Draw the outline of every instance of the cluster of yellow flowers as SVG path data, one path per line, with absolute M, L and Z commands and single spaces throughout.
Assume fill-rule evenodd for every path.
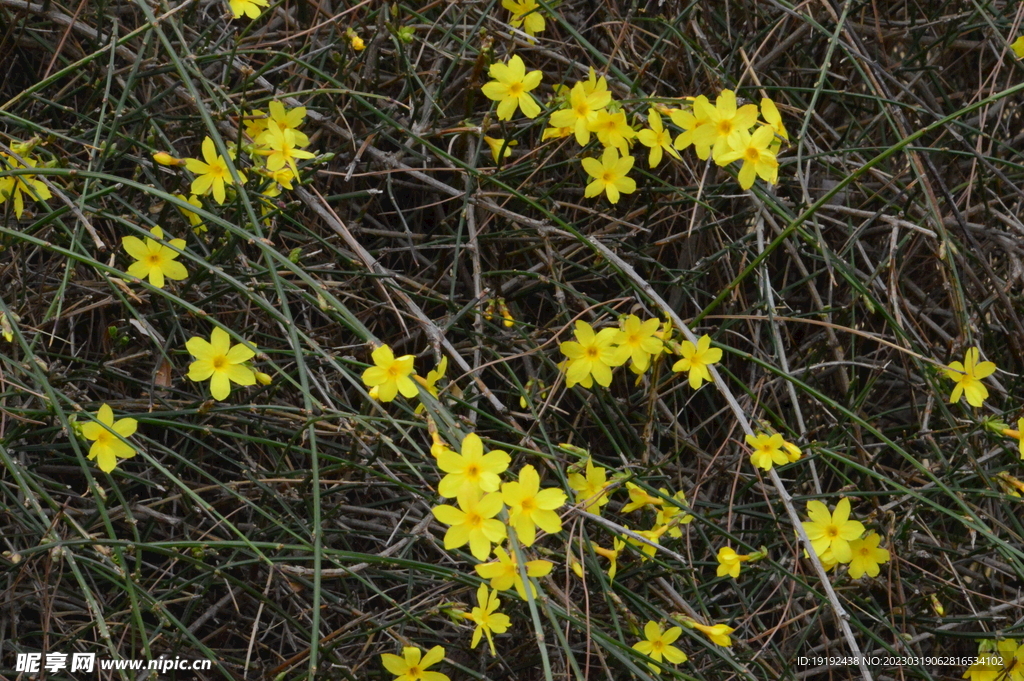
M 966 670 L 962 677 L 971 681 L 1024 681 L 1024 645 L 1020 645 L 1014 639 L 1004 639 L 997 642 L 992 640 L 982 640 L 979 644 L 977 661 Z
M 24 213 L 25 196 L 41 202 L 48 200 L 52 195 L 47 185 L 33 174 L 17 174 L 0 177 L 0 205 L 11 199 L 16 217 L 20 219 Z M 29 156 L 35 144 L 34 140 L 23 143 L 12 143 L 10 147 L 14 155 L 0 152 L 0 171 L 15 171 L 21 169 L 34 168 L 39 166 L 40 160 Z
M 722 356 L 722 349 L 710 347 L 711 340 L 708 335 L 701 336 L 696 344 L 686 340 L 678 343 L 673 340 L 671 324 L 654 318 L 643 321 L 633 314 L 620 318 L 619 328 L 609 327 L 596 332 L 588 322 L 576 321 L 574 335 L 576 340 L 562 342 L 559 349 L 568 358 L 558 365 L 565 372 L 567 386 L 571 388 L 578 384 L 590 390 L 595 382 L 606 388 L 612 381 L 612 369 L 630 361 L 630 369 L 639 376 L 666 350 L 683 356 L 671 367 L 674 372 L 687 372 L 692 389 L 699 389 L 705 381 L 712 381 L 708 366 L 719 362 Z
M 651 658 L 652 662 L 647 663 L 652 671 L 658 672 L 660 668 L 653 662 L 677 664 L 687 661 L 688 657 L 683 651 L 672 645 L 682 633 L 682 626 L 671 627 L 663 631 L 661 626 L 657 622 L 649 621 L 644 628 L 644 639 L 634 644 L 632 648 Z M 695 629 L 706 635 L 711 642 L 718 646 L 727 647 L 732 643 L 730 636 L 734 629 L 724 624 L 704 625 L 688 617 L 674 618 L 687 628 Z
M 830 512 L 827 506 L 820 501 L 812 500 L 807 503 L 807 512 L 810 520 L 801 523 L 824 568 L 828 571 L 838 564 L 849 564 L 849 575 L 858 580 L 866 574 L 873 578 L 879 575 L 879 565 L 890 560 L 890 551 L 878 547 L 880 536 L 873 531 L 866 533 L 863 523 L 849 518 L 851 507 L 849 499 L 844 497 L 837 503 L 834 512 Z
M 753 104 L 738 106 L 735 92 L 723 89 L 713 106 L 704 95 L 695 98 L 686 106 L 674 109 L 655 104 L 647 112 L 648 127 L 637 131 L 630 124 L 621 103 L 613 99 L 604 77 L 598 78 L 591 67 L 589 78 L 571 86 L 555 85 L 554 110 L 550 117 L 551 126 L 543 131 L 542 140 L 572 136 L 581 147 L 588 146 L 592 132 L 605 149 L 600 158 L 582 158 L 582 167 L 591 179 L 584 192 L 588 198 L 605 194 L 613 205 L 622 195 L 634 192 L 637 184 L 628 174 L 636 162 L 629 149 L 634 139 L 649 148 L 648 164 L 652 168 L 657 167 L 666 153 L 680 160 L 679 151 L 693 145 L 700 160 L 711 158 L 719 165 L 726 166 L 737 161 L 742 162 L 738 177 L 742 189 L 749 189 L 757 176 L 772 184 L 777 183 L 778 169 L 777 153 L 788 135 L 775 102 L 766 97 L 761 100 L 760 115 L 764 122 L 759 124 L 759 107 Z M 510 120 L 519 108 L 527 118 L 536 118 L 542 110 L 531 92 L 539 86 L 544 74 L 538 70 L 527 72 L 523 59 L 513 54 L 506 63 L 494 62 L 488 72 L 493 79 L 481 88 L 485 96 L 497 103 L 498 120 Z M 511 155 L 510 142 L 485 136 L 496 162 Z M 663 113 L 683 131 L 675 137 L 664 127 Z M 529 17 L 544 18 L 534 11 Z

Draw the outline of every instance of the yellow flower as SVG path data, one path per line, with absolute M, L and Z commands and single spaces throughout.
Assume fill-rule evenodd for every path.
M 729 647 L 732 643 L 730 635 L 735 629 L 724 624 L 717 624 L 710 626 L 701 624 L 692 620 L 687 620 L 688 625 L 702 632 L 716 645 L 723 647 Z
M 189 276 L 185 266 L 175 260 L 179 256 L 178 252 L 167 246 L 162 245 L 158 240 L 164 240 L 163 230 L 158 226 L 154 226 L 151 231 L 155 239 L 146 237 L 145 242 L 134 236 L 121 237 L 126 252 L 137 261 L 129 266 L 127 274 L 143 279 L 148 277 L 151 284 L 158 288 L 163 288 L 165 276 L 173 280 L 182 280 Z M 184 239 L 169 239 L 168 244 L 180 250 L 187 244 Z
M 657 318 L 652 318 L 643 322 L 635 315 L 631 314 L 620 319 L 621 329 L 615 338 L 613 342 L 621 347 L 629 349 L 631 360 L 631 369 L 636 373 L 642 373 L 648 368 L 652 356 L 656 356 L 663 349 L 663 342 L 658 335 L 660 323 Z
M 268 6 L 268 0 L 228 0 L 229 5 L 235 19 L 242 17 L 243 15 L 247 16 L 251 19 L 257 19 L 263 11 L 259 8 Z
M 844 496 L 837 504 L 834 513 L 830 513 L 827 507 L 821 501 L 813 500 L 807 502 L 807 510 L 810 520 L 801 523 L 816 553 L 820 556 L 826 551 L 830 549 L 836 561 L 844 564 L 851 561 L 852 553 L 850 542 L 859 539 L 865 532 L 864 526 L 858 521 L 849 519 L 850 509 L 850 500 Z
M 968 404 L 975 407 L 981 407 L 988 396 L 988 390 L 981 381 L 995 372 L 996 366 L 992 361 L 979 362 L 980 352 L 976 346 L 966 350 L 964 364 L 957 361 L 950 363 L 945 371 L 947 377 L 956 382 L 950 397 L 951 404 L 959 402 L 961 395 L 966 395 Z
M 629 141 L 635 137 L 636 133 L 628 124 L 624 112 L 611 113 L 601 109 L 587 125 L 589 130 L 596 133 L 599 141 L 606 147 L 616 147 L 625 158 L 629 152 Z
M 583 169 L 594 179 L 587 186 L 585 190 L 585 197 L 590 198 L 606 193 L 610 203 L 615 204 L 619 201 L 620 195 L 633 193 L 636 189 L 636 182 L 627 175 L 632 168 L 635 161 L 634 157 L 627 155 L 620 158 L 615 148 L 609 147 L 604 150 L 601 162 L 593 158 L 582 158 Z
M 671 134 L 663 126 L 659 112 L 655 108 L 650 108 L 648 116 L 650 128 L 642 130 L 637 134 L 637 138 L 640 143 L 650 148 L 649 159 L 649 167 L 654 168 L 661 162 L 664 150 L 675 158 L 680 159 L 678 152 L 673 148 Z
M 268 128 L 261 138 L 263 144 L 268 148 L 256 150 L 257 154 L 267 156 L 266 163 L 268 171 L 278 171 L 286 167 L 290 168 L 294 176 L 299 176 L 296 164 L 296 159 L 306 159 L 315 157 L 313 153 L 299 149 L 296 143 L 294 130 L 290 128 L 283 128 L 272 118 L 268 123 Z
M 541 141 L 545 141 L 549 139 L 557 139 L 566 137 L 573 134 L 573 127 L 567 127 L 558 128 L 554 127 L 548 127 L 543 130 Z
M 436 430 L 431 430 L 432 443 L 430 451 L 432 456 L 436 459 L 444 452 L 450 452 L 454 453 L 447 445 Z
M 495 518 L 503 507 L 501 494 L 493 492 L 478 498 L 477 493 L 468 490 L 460 492 L 457 498 L 458 508 L 448 505 L 440 505 L 432 509 L 433 515 L 441 522 L 450 526 L 445 535 L 444 542 L 445 548 L 449 550 L 461 547 L 468 543 L 472 554 L 477 560 L 484 561 L 489 557 L 492 543 L 500 543 L 506 536 L 505 524 Z
M 11 320 L 6 313 L 0 311 L 0 333 L 7 342 L 13 342 L 14 334 L 13 328 L 11 324 Z M 19 321 L 19 317 L 12 312 L 12 317 L 17 321 Z
M 602 467 L 594 466 L 592 459 L 588 459 L 586 466 L 586 476 L 579 473 L 571 473 L 568 477 L 568 483 L 570 488 L 577 492 L 577 502 L 583 504 L 583 510 L 600 515 L 601 507 L 609 501 L 607 493 L 605 489 L 607 485 L 607 471 Z
M 484 455 L 482 440 L 474 433 L 470 433 L 462 440 L 461 455 L 449 450 L 440 453 L 437 458 L 438 467 L 448 474 L 441 481 L 438 488 L 439 495 L 446 498 L 453 498 L 465 491 L 478 496 L 482 493 L 497 491 L 501 485 L 500 474 L 506 470 L 511 460 L 508 454 L 501 450 L 493 450 Z
M 800 459 L 802 455 L 801 449 L 796 445 L 787 441 L 783 441 L 783 448 L 786 452 L 788 460 L 791 463 Z
M 699 389 L 704 381 L 712 382 L 712 379 L 707 367 L 720 361 L 722 354 L 722 349 L 710 347 L 711 340 L 708 335 L 703 335 L 698 341 L 696 346 L 688 340 L 684 340 L 680 347 L 682 358 L 675 363 L 671 369 L 675 372 L 687 371 L 690 386 L 694 389 Z
M 773 464 L 782 465 L 790 462 L 790 457 L 784 450 L 785 440 L 781 434 L 771 434 L 761 433 L 756 435 L 746 435 L 745 440 L 754 450 L 751 454 L 751 461 L 753 465 L 766 471 L 771 470 Z
M 214 142 L 210 137 L 206 137 L 202 145 L 202 151 L 205 162 L 192 158 L 185 159 L 186 167 L 189 171 L 198 175 L 191 184 L 191 190 L 193 194 L 201 196 L 212 192 L 214 197 L 218 204 L 223 204 L 225 199 L 225 184 L 234 184 L 224 157 L 217 154 Z M 247 179 L 242 171 L 238 170 L 240 180 L 244 183 Z
M 475 649 L 479 642 L 482 635 L 486 635 L 492 656 L 497 654 L 495 649 L 491 633 L 504 634 L 512 623 L 507 615 L 496 612 L 501 603 L 498 597 L 498 591 L 490 591 L 486 585 L 481 584 L 477 592 L 478 607 L 473 608 L 471 613 L 464 616 L 477 624 L 471 643 L 471 649 Z
M 416 384 L 410 376 L 414 368 L 414 355 L 406 355 L 395 358 L 390 347 L 385 344 L 375 349 L 371 355 L 375 365 L 365 370 L 362 375 L 362 379 L 365 385 L 378 389 L 375 398 L 383 402 L 390 402 L 400 393 L 409 399 L 418 395 Z
M 709 158 L 711 151 L 711 142 L 694 139 L 694 132 L 708 121 L 706 111 L 712 108 L 706 96 L 701 95 L 694 100 L 692 111 L 681 109 L 671 109 L 669 113 L 673 123 L 680 127 L 683 131 L 673 142 L 674 149 L 681 150 L 693 145 L 698 158 L 705 161 Z
M 545 19 L 536 0 L 502 0 L 502 6 L 512 13 L 508 23 L 514 28 L 522 27 L 524 32 L 531 36 L 534 36 L 545 30 Z
M 361 51 L 365 49 L 365 44 L 361 37 L 356 32 L 353 28 L 350 27 L 346 29 L 346 34 L 354 51 Z
M 86 439 L 93 441 L 87 458 L 91 460 L 95 458 L 102 472 L 110 473 L 116 466 L 118 458 L 130 458 L 134 456 L 136 451 L 132 446 L 122 441 L 118 436 L 126 439 L 135 433 L 137 429 L 137 421 L 132 418 L 122 418 L 114 423 L 112 410 L 105 402 L 97 412 L 96 417 L 97 421 L 92 421 L 82 425 L 81 432 Z
M 576 341 L 567 341 L 560 344 L 561 352 L 569 358 L 565 367 L 567 386 L 571 388 L 578 383 L 587 389 L 591 388 L 594 380 L 600 385 L 608 388 L 612 379 L 612 368 L 623 364 L 628 357 L 628 350 L 615 346 L 614 340 L 619 330 L 612 328 L 606 328 L 595 334 L 591 325 L 581 320 L 576 322 L 575 333 Z
M 155 162 L 161 165 L 168 166 L 177 166 L 184 165 L 184 161 L 173 156 L 166 152 L 160 151 L 152 154 L 152 157 Z
M 501 158 L 510 158 L 512 154 L 511 147 L 519 145 L 517 140 L 511 140 L 506 145 L 506 140 L 502 138 L 494 138 L 485 135 L 483 139 L 490 149 L 495 162 L 500 163 L 499 154 Z M 504 153 L 501 152 L 504 148 Z
M 517 481 L 503 483 L 501 487 L 502 500 L 509 508 L 509 526 L 514 528 L 521 543 L 525 546 L 530 546 L 535 542 L 537 526 L 550 535 L 562 530 L 561 519 L 555 511 L 565 504 L 567 496 L 563 491 L 552 487 L 540 491 L 540 478 L 532 464 L 521 467 Z
M 421 651 L 415 647 L 403 647 L 403 657 L 391 654 L 381 654 L 381 661 L 384 667 L 391 673 L 397 675 L 396 681 L 451 681 L 447 675 L 437 672 L 424 671 L 429 667 L 443 660 L 445 656 L 445 649 L 441 646 L 435 646 L 423 656 Z
M 667 533 L 670 537 L 677 538 L 682 537 L 682 531 L 679 526 L 687 524 L 693 521 L 693 516 L 685 512 L 678 506 L 672 503 L 661 500 L 661 505 L 657 507 L 657 512 L 655 521 L 656 525 L 663 525 L 668 528 Z M 684 505 L 686 502 L 686 497 L 684 492 L 680 489 L 672 498 Z M 660 487 L 659 491 L 666 496 L 669 496 L 668 490 Z
M 194 381 L 203 381 L 210 379 L 211 394 L 215 400 L 225 400 L 230 393 L 230 383 L 234 382 L 244 386 L 254 385 L 256 381 L 253 370 L 243 364 L 256 355 L 254 351 L 242 344 L 231 346 L 229 333 L 218 327 L 213 329 L 209 342 L 199 337 L 192 337 L 186 343 L 187 350 L 197 359 L 190 366 L 188 377 Z
M 1015 640 L 1003 639 L 997 643 L 990 640 L 983 640 L 979 645 L 976 662 L 967 669 L 962 677 L 971 681 L 1018 681 L 1009 675 L 1013 667 L 1018 666 L 1017 659 L 1019 648 Z
M 617 560 L 624 549 L 626 542 L 620 538 L 616 537 L 613 540 L 613 549 L 606 549 L 591 541 L 591 546 L 596 554 L 608 559 L 610 563 L 608 574 L 610 580 L 614 580 L 617 573 Z
M 446 356 L 441 359 L 436 369 L 429 372 L 425 378 L 415 374 L 411 377 L 434 397 L 438 397 L 439 391 L 436 384 L 440 380 L 445 376 L 448 363 Z M 425 408 L 422 403 L 416 407 L 416 413 L 421 413 Z
M 510 120 L 517 108 L 521 108 L 524 116 L 533 119 L 541 112 L 540 106 L 529 92 L 539 85 L 542 78 L 542 72 L 538 70 L 526 74 L 524 62 L 518 55 L 514 55 L 507 64 L 496 62 L 490 66 L 489 73 L 493 80 L 482 86 L 482 92 L 487 98 L 498 102 L 497 115 L 499 120 Z
M 664 500 L 658 497 L 649 494 L 644 490 L 633 483 L 627 482 L 626 487 L 631 501 L 621 509 L 621 513 L 628 513 L 648 505 L 659 506 L 663 504 Z
M 1024 59 L 1024 35 L 1017 38 L 1010 46 L 1014 53 L 1018 58 Z
M 887 562 L 890 558 L 889 550 L 878 548 L 880 537 L 874 532 L 870 532 L 864 538 L 855 540 L 850 542 L 850 548 L 852 555 L 849 568 L 850 576 L 855 579 L 859 579 L 865 574 L 871 577 L 876 577 L 880 573 L 879 564 Z
M 778 170 L 778 164 L 775 154 L 768 148 L 774 139 L 774 131 L 772 127 L 764 124 L 752 135 L 745 130 L 739 130 L 736 142 L 732 144 L 732 151 L 726 152 L 716 157 L 716 161 L 719 165 L 724 166 L 738 160 L 743 161 L 738 177 L 740 185 L 743 189 L 749 189 L 753 184 L 755 176 L 760 176 L 765 181 L 773 184 L 777 182 Z
M 692 133 L 694 144 L 711 145 L 713 159 L 723 165 L 719 160 L 721 156 L 740 144 L 740 132 L 746 132 L 757 122 L 757 106 L 751 104 L 745 105 L 737 109 L 735 92 L 724 89 L 713 107 L 706 101 L 696 100 L 694 106 L 695 111 L 708 120 Z
M 765 121 L 771 126 L 775 133 L 787 141 L 789 140 L 788 133 L 782 121 L 781 116 L 776 105 L 771 99 L 764 97 L 761 102 L 761 114 Z
M 203 222 L 201 217 L 196 213 L 187 209 L 178 207 L 188 220 L 195 234 L 198 235 L 209 230 Z M 183 194 L 174 194 L 175 197 L 183 200 L 197 208 L 203 209 L 202 203 L 198 196 L 192 195 L 186 198 Z
M 596 120 L 599 111 L 603 110 L 611 101 L 611 93 L 606 90 L 595 90 L 589 93 L 586 90 L 583 82 L 577 82 L 569 94 L 569 107 L 552 113 L 550 119 L 551 125 L 557 128 L 573 128 L 576 140 L 582 147 L 590 141 L 590 130 L 587 126 Z
M 288 109 L 279 101 L 272 101 L 269 105 L 269 115 L 259 110 L 253 110 L 247 118 L 246 127 L 246 133 L 256 144 L 265 145 L 264 138 L 269 126 L 269 121 L 274 120 L 282 130 L 287 129 L 293 131 L 295 147 L 307 147 L 309 143 L 309 137 L 297 129 L 303 122 L 306 115 L 306 108 L 302 106 Z
M 652 543 L 649 544 L 630 537 L 626 540 L 630 545 L 639 547 L 642 555 L 642 561 L 646 561 L 655 554 L 657 550 L 654 545 L 660 545 L 660 539 L 669 529 L 668 525 L 657 526 L 649 530 L 634 532 L 638 535 Z
M 725 546 L 718 551 L 717 560 L 719 564 L 717 571 L 717 576 L 721 577 L 727 575 L 733 578 L 738 578 L 740 571 L 740 564 L 751 559 L 751 555 L 738 554 L 731 547 Z
M 645 639 L 638 642 L 632 646 L 633 649 L 657 662 L 665 661 L 675 665 L 687 661 L 687 655 L 680 649 L 672 645 L 682 633 L 681 627 L 673 627 L 663 632 L 658 624 L 653 621 L 649 621 L 644 628 Z M 657 665 L 647 662 L 648 666 L 656 672 L 660 669 Z
M 510 554 L 500 547 L 495 547 L 494 553 L 498 560 L 494 562 L 477 564 L 474 569 L 482 578 L 490 580 L 490 586 L 496 591 L 508 590 L 514 586 L 518 594 L 526 601 L 527 597 L 524 584 L 518 568 L 517 560 L 515 554 Z M 545 560 L 526 561 L 526 572 L 529 577 L 542 577 L 548 575 L 553 568 L 553 564 Z M 535 599 L 537 595 L 536 587 L 531 583 L 531 594 Z
M 31 174 L 0 176 L 0 205 L 9 199 L 13 198 L 15 214 L 19 220 L 22 216 L 24 209 L 24 194 L 39 201 L 45 201 L 53 197 L 46 184 Z M 20 154 L 26 163 L 23 164 L 7 154 L 0 154 L 0 175 L 5 170 L 13 170 L 37 166 L 37 161 L 24 155 L 27 151 Z

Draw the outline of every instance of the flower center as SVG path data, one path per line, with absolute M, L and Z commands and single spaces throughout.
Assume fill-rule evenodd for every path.
M 393 380 L 397 378 L 399 374 L 399 369 L 394 363 L 385 369 L 389 379 Z
M 221 355 L 219 356 L 215 356 L 211 361 L 214 370 L 223 370 L 228 363 L 226 356 Z
M 104 430 L 99 433 L 95 441 L 98 445 L 103 446 L 109 446 L 113 439 L 112 435 L 108 431 Z
M 467 467 L 465 474 L 469 478 L 473 480 L 479 478 L 480 474 L 480 470 L 478 466 L 474 464 Z
M 727 136 L 731 133 L 733 129 L 733 125 L 731 120 L 723 120 L 718 123 L 717 128 L 718 132 L 720 136 Z
M 520 81 L 509 85 L 509 97 L 518 97 L 522 95 L 524 91 L 523 85 Z
M 407 669 L 406 673 L 410 679 L 417 679 L 421 678 L 422 672 L 419 666 L 412 666 Z
M 753 147 L 748 147 L 745 151 L 745 159 L 751 162 L 758 162 L 760 159 L 760 154 L 759 150 Z
M 590 346 L 585 349 L 585 356 L 587 359 L 596 360 L 600 355 L 600 350 L 595 346 Z
M 162 259 L 159 254 L 150 254 L 146 259 L 148 263 L 153 266 L 159 265 Z
M 606 171 L 602 175 L 601 180 L 607 184 L 613 184 L 615 180 L 615 174 L 611 171 Z
M 839 528 L 835 525 L 829 525 L 825 531 L 825 535 L 831 539 L 835 539 L 839 537 Z
M 522 500 L 521 505 L 523 512 L 530 512 L 536 508 L 533 498 L 527 498 Z
M 483 523 L 483 519 L 478 513 L 474 512 L 466 513 L 465 521 L 465 525 L 472 529 L 477 529 L 481 527 Z
M 653 650 L 660 652 L 664 650 L 665 645 L 663 641 L 658 640 L 652 642 L 652 646 Z

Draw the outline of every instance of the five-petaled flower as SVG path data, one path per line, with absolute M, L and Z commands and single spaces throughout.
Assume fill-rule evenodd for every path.
M 523 31 L 530 36 L 534 36 L 545 30 L 545 19 L 536 0 L 502 0 L 502 6 L 513 14 L 509 19 L 509 25 L 516 29 L 522 26 Z
M 21 219 L 24 209 L 24 194 L 39 201 L 44 201 L 50 199 L 52 195 L 46 184 L 31 174 L 22 174 L 0 177 L 0 205 L 9 199 L 13 200 L 16 218 Z M 37 166 L 37 161 L 25 155 L 29 152 L 25 151 L 21 155 L 24 160 L 23 164 L 7 154 L 0 154 L 0 171 L 22 169 Z
M 756 435 L 749 434 L 745 436 L 746 443 L 754 449 L 751 455 L 751 461 L 754 466 L 767 471 L 772 469 L 773 464 L 783 465 L 792 461 L 786 447 L 786 442 L 781 434 L 774 434 L 760 433 Z
M 462 440 L 461 455 L 449 450 L 441 451 L 437 458 L 438 467 L 447 474 L 441 481 L 438 488 L 439 495 L 446 498 L 456 498 L 463 490 L 477 495 L 488 492 L 496 492 L 501 484 L 499 475 L 506 470 L 511 460 L 510 456 L 502 450 L 494 450 L 484 454 L 482 440 L 474 433 L 470 433 Z
M 866 574 L 871 577 L 877 577 L 880 571 L 879 565 L 886 562 L 891 558 L 888 550 L 879 548 L 880 536 L 874 532 L 870 532 L 864 537 L 850 542 L 851 558 L 849 568 L 849 573 L 852 578 L 859 579 Z
M 101 470 L 107 473 L 111 472 L 116 466 L 118 458 L 132 458 L 137 451 L 131 446 L 120 438 L 127 438 L 135 433 L 138 425 L 136 420 L 132 418 L 124 418 L 114 421 L 112 409 L 104 403 L 97 412 L 96 417 L 97 421 L 93 421 L 83 424 L 81 428 L 81 434 L 87 439 L 93 441 L 88 454 L 87 459 L 96 459 Z
M 218 327 L 212 330 L 210 342 L 198 337 L 192 337 L 186 343 L 187 350 L 197 359 L 190 365 L 188 377 L 194 381 L 204 381 L 210 379 L 211 396 L 216 400 L 225 400 L 230 393 L 230 382 L 245 386 L 255 385 L 256 379 L 253 370 L 244 364 L 256 355 L 253 350 L 242 344 L 231 346 L 230 335 L 224 330 Z
M 212 192 L 214 197 L 218 204 L 223 204 L 226 197 L 225 184 L 233 184 L 233 180 L 224 157 L 217 153 L 214 142 L 211 137 L 206 137 L 202 144 L 202 151 L 205 162 L 194 158 L 185 158 L 186 168 L 197 175 L 190 186 L 193 194 L 201 196 Z M 239 178 L 243 184 L 247 180 L 242 170 L 237 170 Z
M 588 126 L 595 121 L 599 112 L 611 102 L 611 95 L 610 91 L 594 89 L 588 93 L 584 82 L 577 82 L 569 93 L 569 108 L 558 110 L 551 114 L 550 123 L 556 128 L 571 128 L 575 134 L 576 141 L 582 146 L 586 145 L 590 139 L 590 130 Z
M 555 510 L 564 505 L 567 497 L 563 491 L 553 487 L 540 490 L 540 478 L 535 468 L 531 465 L 526 465 L 520 470 L 518 481 L 504 482 L 501 493 L 503 501 L 509 508 L 509 526 L 515 529 L 519 540 L 525 546 L 531 546 L 535 540 L 537 527 L 550 534 L 556 533 L 562 530 L 561 520 Z
M 448 505 L 440 505 L 432 509 L 433 515 L 441 522 L 450 526 L 444 537 L 445 548 L 449 550 L 469 544 L 471 553 L 477 560 L 484 561 L 489 557 L 492 543 L 497 544 L 506 537 L 506 527 L 500 520 L 494 519 L 503 508 L 501 493 L 493 492 L 480 497 L 478 492 L 467 490 L 459 493 L 457 497 L 458 508 Z
M 151 284 L 158 288 L 163 288 L 165 277 L 175 280 L 185 279 L 188 275 L 185 266 L 175 260 L 180 254 L 172 248 L 162 244 L 157 240 L 164 240 L 164 235 L 160 226 L 154 226 L 151 231 L 154 238 L 146 237 L 145 242 L 134 236 L 122 236 L 122 243 L 127 253 L 137 261 L 130 265 L 127 271 L 129 275 L 143 279 L 148 277 Z M 187 243 L 182 239 L 170 239 L 167 243 L 179 250 L 183 249 Z
M 408 398 L 418 396 L 418 389 L 416 384 L 410 376 L 414 369 L 414 355 L 406 355 L 396 358 L 389 346 L 385 344 L 375 349 L 371 356 L 374 362 L 375 366 L 367 368 L 361 376 L 364 384 L 376 390 L 375 397 L 383 402 L 391 402 L 399 393 Z
M 955 361 L 949 364 L 945 371 L 947 377 L 956 382 L 949 401 L 952 404 L 958 402 L 962 395 L 966 397 L 969 404 L 975 407 L 981 407 L 988 396 L 988 390 L 981 380 L 993 374 L 996 370 L 996 365 L 989 361 L 979 362 L 980 352 L 976 346 L 966 350 L 964 362 Z
M 741 188 L 750 190 L 757 175 L 767 182 L 773 184 L 777 182 L 778 172 L 778 162 L 774 153 L 769 148 L 775 139 L 775 131 L 770 125 L 763 125 L 752 135 L 745 130 L 738 131 L 738 136 L 735 142 L 731 144 L 732 150 L 722 154 L 715 160 L 723 166 L 738 160 L 743 161 L 738 177 Z
M 709 365 L 719 362 L 722 356 L 722 349 L 710 347 L 711 340 L 709 335 L 703 335 L 696 345 L 685 339 L 680 345 L 680 351 L 682 358 L 675 363 L 671 369 L 675 372 L 688 372 L 688 378 L 691 388 L 699 389 L 705 381 L 711 382 L 712 378 L 708 369 Z
M 298 177 L 296 159 L 307 159 L 315 157 L 313 153 L 300 149 L 296 141 L 295 131 L 287 126 L 283 128 L 272 118 L 268 123 L 268 127 L 266 131 L 261 137 L 266 148 L 257 149 L 257 153 L 266 156 L 267 169 L 273 172 L 288 167 L 294 176 Z
M 593 180 L 586 186 L 584 196 L 590 198 L 598 196 L 602 193 L 606 193 L 610 203 L 615 204 L 620 200 L 620 194 L 632 194 L 636 189 L 636 182 L 627 175 L 634 165 L 635 160 L 633 156 L 627 155 L 621 158 L 614 147 L 607 147 L 604 152 L 600 161 L 594 158 L 582 158 L 582 164 L 584 169 Z
M 486 635 L 492 656 L 497 654 L 493 642 L 492 633 L 502 634 L 509 628 L 511 621 L 509 617 L 502 613 L 496 612 L 500 604 L 497 590 L 491 591 L 486 584 L 481 584 L 477 592 L 478 607 L 473 608 L 471 613 L 464 616 L 477 624 L 471 643 L 471 649 L 475 648 L 481 639 L 481 635 Z
M 483 86 L 482 91 L 487 98 L 499 102 L 497 109 L 498 120 L 510 120 L 518 107 L 522 109 L 523 115 L 531 119 L 539 115 L 541 108 L 529 92 L 538 86 L 542 78 L 542 71 L 536 70 L 526 73 L 524 62 L 518 55 L 513 55 L 507 64 L 496 62 L 489 67 L 489 75 L 494 79 Z
M 672 627 L 663 632 L 660 626 L 655 621 L 649 621 L 644 628 L 645 639 L 638 642 L 632 646 L 633 649 L 649 657 L 656 662 L 665 661 L 672 664 L 679 664 L 688 660 L 687 655 L 680 649 L 672 645 L 682 633 L 682 627 Z M 648 666 L 655 672 L 659 671 L 659 667 L 653 663 L 647 662 Z
M 437 672 L 426 671 L 427 668 L 443 660 L 445 656 L 445 649 L 441 646 L 435 646 L 424 655 L 419 648 L 409 646 L 404 648 L 402 657 L 386 653 L 381 655 L 381 661 L 384 667 L 391 673 L 397 675 L 396 681 L 450 681 L 447 675 Z
M 503 591 L 514 587 L 522 599 L 526 600 L 527 596 L 515 554 L 510 554 L 500 547 L 495 547 L 494 551 L 497 561 L 488 563 L 482 563 L 475 566 L 475 570 L 482 578 L 490 580 L 490 586 L 496 591 Z M 553 564 L 545 560 L 526 561 L 526 572 L 529 577 L 542 577 L 548 575 L 553 568 Z M 533 598 L 537 596 L 536 587 L 531 583 L 531 594 Z
M 651 357 L 660 353 L 663 348 L 663 341 L 658 335 L 660 323 L 657 318 L 652 318 L 642 322 L 636 315 L 630 314 L 620 320 L 621 329 L 614 339 L 614 343 L 629 350 L 632 361 L 630 367 L 636 373 L 643 373 L 649 366 Z
M 619 330 L 612 328 L 607 328 L 595 333 L 591 325 L 579 319 L 575 327 L 576 341 L 565 341 L 560 344 L 561 352 L 569 358 L 565 366 L 567 387 L 579 384 L 588 389 L 592 387 L 594 379 L 600 385 L 607 387 L 612 383 L 612 367 L 621 366 L 629 356 L 628 349 L 613 344 Z
M 607 471 L 602 467 L 594 465 L 592 459 L 588 459 L 586 465 L 586 476 L 579 473 L 570 473 L 568 477 L 569 487 L 576 492 L 577 503 L 582 505 L 583 510 L 600 515 L 601 507 L 609 501 L 607 490 Z
M 750 104 L 737 108 L 735 92 L 724 89 L 713 107 L 707 99 L 697 98 L 694 103 L 694 113 L 707 121 L 694 130 L 693 141 L 695 145 L 708 145 L 712 147 L 711 156 L 720 165 L 726 165 L 720 158 L 741 143 L 741 133 L 748 131 L 756 123 L 758 110 L 756 105 Z
M 656 109 L 651 108 L 648 115 L 649 129 L 644 129 L 637 133 L 637 138 L 640 143 L 650 148 L 649 157 L 649 167 L 654 168 L 661 162 L 664 151 L 677 159 L 681 157 L 673 146 L 673 142 L 670 132 L 664 128 L 660 114 Z
M 852 557 L 851 542 L 860 538 L 866 530 L 861 522 L 850 519 L 850 500 L 844 496 L 837 504 L 832 514 L 821 501 L 813 500 L 807 502 L 807 511 L 811 521 L 804 521 L 802 525 L 817 555 L 821 556 L 826 550 L 830 550 L 835 560 L 841 563 L 849 563 Z

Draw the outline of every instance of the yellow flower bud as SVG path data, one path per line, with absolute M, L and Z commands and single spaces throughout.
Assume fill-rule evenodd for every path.
M 272 381 L 272 377 L 266 373 L 255 371 L 254 374 L 257 382 L 263 385 L 270 385 Z
M 174 157 L 170 154 L 163 151 L 153 153 L 153 160 L 160 165 L 169 166 L 179 166 L 184 165 L 184 161 Z

